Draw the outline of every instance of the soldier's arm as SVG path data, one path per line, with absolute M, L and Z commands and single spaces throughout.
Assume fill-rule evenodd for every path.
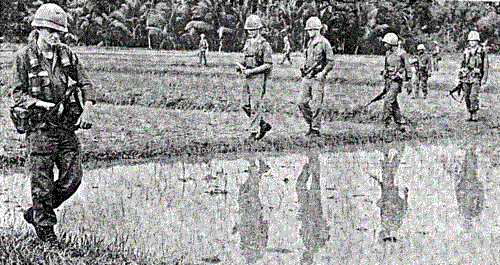
M 266 42 L 263 49 L 264 49 L 263 54 L 263 61 L 264 63 L 260 66 L 256 67 L 252 69 L 247 69 L 246 75 L 254 74 L 258 74 L 263 73 L 272 69 L 273 64 L 272 59 L 272 50 L 269 44 L 269 43 Z
M 14 104 L 22 107 L 27 109 L 35 106 L 42 107 L 48 109 L 55 105 L 52 103 L 43 101 L 33 97 L 29 93 L 29 87 L 28 66 L 26 61 L 21 54 L 17 54 L 14 60 L 13 68 L 13 72 L 11 84 L 12 90 L 12 95 L 14 102 Z
M 327 40 L 324 44 L 325 58 L 327 63 L 323 70 L 318 74 L 321 79 L 321 77 L 325 78 L 330 71 L 332 70 L 334 63 L 333 51 L 331 46 L 329 42 Z
M 70 63 L 70 67 L 68 73 L 71 78 L 75 81 L 80 84 L 80 90 L 82 94 L 82 102 L 84 106 L 88 103 L 96 104 L 96 94 L 91 80 L 86 71 L 83 67 L 78 58 L 73 52 L 69 51 Z

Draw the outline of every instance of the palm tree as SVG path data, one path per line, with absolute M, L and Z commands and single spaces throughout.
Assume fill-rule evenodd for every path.
M 147 37 L 143 35 L 145 35 L 146 29 L 146 19 L 148 14 L 148 10 L 151 3 L 149 1 L 144 3 L 139 0 L 125 0 L 125 1 L 118 10 L 113 11 L 109 16 L 110 26 L 122 34 L 122 37 L 127 37 L 126 43 L 132 46 L 136 46 L 141 45 L 142 37 Z

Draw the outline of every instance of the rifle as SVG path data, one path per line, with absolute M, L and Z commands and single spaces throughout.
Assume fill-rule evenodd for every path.
M 321 64 L 321 61 L 316 61 L 315 64 L 306 70 L 303 68 L 300 69 L 301 73 L 301 77 L 305 77 L 311 73 L 315 68 Z
M 52 121 L 54 116 L 58 121 L 59 119 L 58 115 L 55 115 L 58 111 L 62 104 L 63 104 L 74 94 L 79 87 L 80 89 L 80 85 L 81 84 L 77 83 L 70 86 L 66 91 L 62 99 L 55 104 L 42 118 L 42 120 L 55 127 L 60 127 L 58 123 Z M 73 125 L 76 121 L 74 116 L 79 116 L 81 113 L 81 107 L 77 102 L 79 110 L 75 111 L 66 106 L 62 113 L 73 116 L 69 119 L 72 124 L 68 124 L 71 130 L 77 130 L 78 128 L 85 129 L 90 129 L 92 125 L 90 122 L 87 126 L 81 127 L 78 125 Z M 67 115 L 62 115 L 65 116 Z
M 375 102 L 379 101 L 380 100 L 384 97 L 387 92 L 387 90 L 385 86 L 384 87 L 383 91 L 374 98 L 363 107 L 364 108 L 368 107 L 370 105 Z
M 460 101 L 456 99 L 454 95 L 452 95 L 456 92 L 458 97 L 459 95 L 460 97 L 462 90 L 463 92 L 463 84 L 464 83 L 460 82 L 459 83 L 456 87 L 449 91 L 449 96 L 450 96 L 456 101 L 461 103 L 463 99 L 463 97 L 461 97 Z

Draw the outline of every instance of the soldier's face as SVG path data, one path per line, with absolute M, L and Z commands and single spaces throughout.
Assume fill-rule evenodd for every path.
M 253 29 L 251 30 L 247 30 L 248 35 L 250 38 L 254 38 L 258 35 L 259 29 Z
M 53 29 L 51 28 L 45 28 L 45 27 L 39 29 L 39 37 L 42 41 L 43 42 L 50 46 L 53 46 L 61 42 L 60 39 L 61 32 Z
M 384 46 L 386 49 L 390 49 L 392 46 L 389 44 L 385 42 L 384 41 Z
M 311 30 L 307 30 L 307 34 L 310 35 L 308 36 L 312 38 L 316 36 L 319 31 L 320 30 L 312 29 Z
M 478 41 L 472 40 L 470 42 L 469 40 L 469 45 L 472 46 L 476 46 L 478 43 Z

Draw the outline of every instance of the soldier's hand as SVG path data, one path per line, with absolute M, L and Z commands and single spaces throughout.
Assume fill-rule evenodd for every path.
M 75 125 L 81 128 L 82 129 L 90 129 L 92 125 L 92 124 L 90 121 L 89 113 L 87 109 L 89 107 L 85 106 L 81 115 L 78 119 Z
M 484 86 L 486 85 L 488 80 L 486 79 L 482 79 L 481 82 L 482 83 L 479 85 Z
M 248 75 L 252 74 L 250 69 L 246 69 L 242 70 L 242 73 L 246 76 L 250 76 Z
M 324 72 L 319 72 L 321 73 L 318 73 L 317 77 L 319 80 L 323 80 L 326 79 L 326 74 Z

